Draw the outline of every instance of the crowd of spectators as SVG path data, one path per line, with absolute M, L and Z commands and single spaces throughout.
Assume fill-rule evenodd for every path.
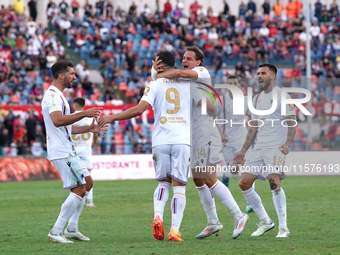
M 147 4 L 139 7 L 133 2 L 128 10 L 124 10 L 108 1 L 100 0 L 93 6 L 87 1 L 83 2 L 73 0 L 70 4 L 63 0 L 57 4 L 50 0 L 45 11 L 48 22 L 46 26 L 36 22 L 38 8 L 35 0 L 30 0 L 28 4 L 29 16 L 25 16 L 25 4 L 20 0 L 15 0 L 8 6 L 2 5 L 0 11 L 0 50 L 10 50 L 12 60 L 0 63 L 0 99 L 2 105 L 40 105 L 44 92 L 52 82 L 50 68 L 57 60 L 82 59 L 75 66 L 78 78 L 73 88 L 64 92 L 67 99 L 71 104 L 76 97 L 85 97 L 87 104 L 98 105 L 121 105 L 125 103 L 137 103 L 142 96 L 144 88 L 151 80 L 150 73 L 151 63 L 157 52 L 165 50 L 174 52 L 178 67 L 186 46 L 199 46 L 204 52 L 207 66 L 215 83 L 221 82 L 229 75 L 235 75 L 248 80 L 243 86 L 253 86 L 255 93 L 257 89 L 255 78 L 256 65 L 261 62 L 269 62 L 286 67 L 278 72 L 278 85 L 287 86 L 305 87 L 306 63 L 306 38 L 311 37 L 312 59 L 312 78 L 313 102 L 340 101 L 340 83 L 335 80 L 340 78 L 340 23 L 339 6 L 335 0 L 328 6 L 324 5 L 318 0 L 315 5 L 309 7 L 311 23 L 310 35 L 306 35 L 306 22 L 301 1 L 290 1 L 284 5 L 278 0 L 273 6 L 266 0 L 260 7 L 251 0 L 238 2 L 239 12 L 236 16 L 230 12 L 229 3 L 225 0 L 223 11 L 218 12 L 210 7 L 206 10 L 196 1 L 191 4 L 187 16 L 183 3 L 179 0 L 173 6 L 169 0 L 162 7 L 157 0 L 151 9 Z M 114 127 L 104 144 L 116 144 L 112 148 L 108 145 L 99 147 L 101 152 L 120 152 L 149 151 L 150 146 L 139 146 L 138 140 L 150 145 L 150 130 L 145 125 L 138 129 L 135 124 L 127 131 L 126 127 Z M 35 139 L 28 139 L 29 128 L 22 122 L 11 130 L 4 126 L 5 121 L 18 118 L 9 113 L 0 120 L 1 138 L 14 131 L 18 125 L 27 135 L 20 134 L 18 138 L 25 138 L 24 144 L 31 146 Z M 100 88 L 91 82 L 89 67 L 97 67 L 104 81 Z M 125 149 L 116 145 L 122 142 L 136 145 Z M 9 136 L 8 147 L 13 140 L 20 149 L 20 142 Z M 43 122 L 38 125 L 39 134 L 44 132 Z M 44 139 L 38 135 L 38 139 L 44 145 Z M 84 15 L 79 15 L 81 7 L 84 11 Z M 112 137 L 117 140 L 112 143 Z

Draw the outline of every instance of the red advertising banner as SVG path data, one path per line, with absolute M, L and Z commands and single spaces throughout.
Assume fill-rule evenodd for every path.
M 0 182 L 9 182 L 16 181 L 21 182 L 21 181 L 44 180 L 61 180 L 57 170 L 50 161 L 46 158 L 38 158 L 8 157 L 6 158 L 0 158 Z
M 0 49 L 0 62 L 6 62 L 11 61 L 11 50 L 9 49 Z

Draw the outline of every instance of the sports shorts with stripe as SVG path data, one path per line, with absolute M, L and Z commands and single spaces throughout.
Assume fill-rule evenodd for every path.
M 183 184 L 187 184 L 187 182 L 190 160 L 190 146 L 185 144 L 171 144 L 167 145 L 160 145 L 154 146 L 152 152 L 153 156 L 153 160 L 156 174 L 155 181 L 164 181 L 169 175 L 173 179 Z
M 58 171 L 60 176 L 63 181 L 63 186 L 64 190 L 72 189 L 82 185 L 86 184 L 85 177 L 90 176 L 89 172 L 78 156 L 70 156 L 66 158 L 64 158 L 52 160 L 53 165 L 55 166 Z

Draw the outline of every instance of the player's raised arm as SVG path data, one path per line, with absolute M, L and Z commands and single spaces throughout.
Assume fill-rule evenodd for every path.
M 143 100 L 140 100 L 139 104 L 136 106 L 130 108 L 125 111 L 119 113 L 114 115 L 104 115 L 99 118 L 98 123 L 100 127 L 102 127 L 106 124 L 110 123 L 114 121 L 120 120 L 124 120 L 139 116 L 139 115 L 144 114 L 142 113 L 150 107 L 149 103 Z
M 295 136 L 296 132 L 296 127 L 295 123 L 296 123 L 295 119 L 295 115 L 287 115 L 289 116 L 285 116 L 286 123 L 289 127 L 288 126 L 287 139 L 285 143 L 279 147 L 282 153 L 286 155 L 289 153 L 289 148 Z
M 100 116 L 101 111 L 102 107 L 95 107 L 97 108 L 92 108 L 85 111 L 70 115 L 63 115 L 61 111 L 54 111 L 50 113 L 50 116 L 54 125 L 57 127 L 70 125 L 80 120 L 85 117 L 91 117 L 96 118 Z

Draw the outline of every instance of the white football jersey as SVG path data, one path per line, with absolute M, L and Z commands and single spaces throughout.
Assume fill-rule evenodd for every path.
M 141 99 L 147 102 L 153 107 L 154 115 L 154 125 L 152 135 L 152 146 L 168 144 L 185 144 L 190 145 L 190 80 L 160 78 L 148 84 Z
M 42 112 L 46 128 L 47 138 L 47 145 L 48 159 L 53 160 L 62 158 L 66 158 L 70 155 L 74 156 L 77 155 L 73 141 L 71 137 L 72 125 L 65 126 L 55 127 L 50 116 L 51 113 L 55 111 L 61 111 L 63 115 L 70 115 L 70 108 L 68 103 L 62 92 L 57 88 L 55 86 L 51 85 L 45 93 L 42 102 Z
M 228 135 L 229 139 L 227 143 L 225 143 L 225 147 L 230 147 L 235 146 L 239 144 L 243 144 L 245 140 L 247 133 L 247 129 L 248 117 L 245 115 L 233 115 L 233 99 L 231 99 L 229 93 L 227 93 L 221 97 L 222 105 L 218 101 L 216 106 L 218 115 L 217 114 L 217 119 L 221 119 L 229 121 L 225 124 L 219 124 L 218 126 L 221 132 L 222 133 Z M 244 102 L 244 111 L 249 114 L 248 106 L 247 101 L 247 97 L 245 97 Z
M 198 77 L 196 81 L 192 81 L 191 89 L 192 107 L 192 132 L 193 140 L 203 136 L 207 138 L 212 137 L 220 137 L 219 132 L 216 127 L 213 126 L 213 117 L 208 114 L 202 116 L 202 108 L 201 104 L 198 104 L 202 99 L 204 97 L 211 101 L 211 99 L 208 93 L 203 90 L 211 90 L 206 86 L 204 84 L 211 86 L 211 78 L 209 73 L 207 69 L 203 67 L 199 66 L 192 69 L 198 73 Z
M 91 156 L 92 154 L 92 149 L 93 133 L 91 132 L 86 132 L 88 133 L 76 134 L 72 135 L 72 137 L 76 150 L 77 153 L 79 157 L 84 157 Z M 93 118 L 89 118 L 87 117 L 80 120 L 73 124 L 75 126 L 89 126 L 92 124 Z M 79 111 L 74 112 L 78 114 Z
M 287 137 L 287 133 L 288 127 L 283 126 L 281 123 L 285 118 L 285 116 L 281 115 L 281 88 L 277 87 L 277 98 L 278 102 L 277 107 L 273 113 L 269 115 L 256 115 L 252 113 L 252 119 L 262 120 L 264 122 L 263 127 L 261 121 L 258 122 L 259 129 L 257 133 L 253 148 L 255 149 L 260 148 L 278 148 L 286 142 Z M 260 110 L 268 110 L 271 108 L 273 101 L 273 91 L 267 94 L 263 91 L 253 97 L 253 105 L 255 109 Z M 295 116 L 295 110 L 294 105 L 288 104 L 286 107 L 286 116 L 293 115 Z M 287 93 L 287 98 L 292 98 L 288 95 Z M 287 126 L 287 122 L 282 123 Z

